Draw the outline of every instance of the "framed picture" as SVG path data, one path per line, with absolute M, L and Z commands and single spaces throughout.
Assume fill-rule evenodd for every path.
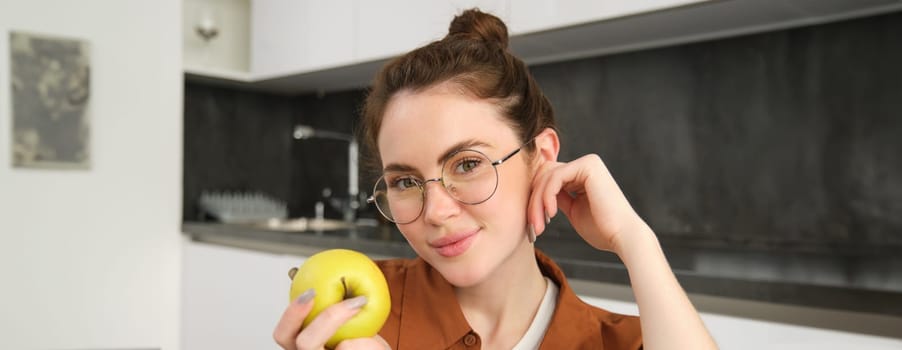
M 88 169 L 91 163 L 90 142 L 90 47 L 86 41 L 12 31 L 10 35 L 10 61 L 12 125 L 12 167 L 25 168 Z

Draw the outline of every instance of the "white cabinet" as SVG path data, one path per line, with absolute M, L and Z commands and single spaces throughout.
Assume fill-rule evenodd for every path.
M 184 246 L 182 267 L 181 326 L 182 349 L 217 349 L 221 350 L 268 349 L 279 349 L 270 335 L 289 301 L 290 280 L 286 271 L 304 262 L 305 257 L 274 254 L 195 242 L 187 242 Z
M 249 0 L 184 0 L 182 4 L 182 45 L 183 65 L 186 70 L 198 70 L 243 73 L 247 73 L 249 68 L 249 20 L 248 15 L 250 8 Z M 205 24 L 216 31 L 214 36 L 206 40 L 198 32 L 198 27 Z
M 185 49 L 186 69 L 196 75 L 216 75 L 227 80 L 240 80 L 246 83 L 284 78 L 391 58 L 444 36 L 453 17 L 465 9 L 476 7 L 498 16 L 508 24 L 511 35 L 534 32 L 698 2 L 707 0 L 631 0 L 609 1 L 577 0 L 564 1 L 546 0 L 444 0 L 433 1 L 403 0 L 368 1 L 356 0 L 315 1 L 311 0 L 186 0 L 186 42 L 194 46 Z M 220 36 L 203 45 L 189 33 L 196 24 L 198 8 L 213 9 L 224 24 Z M 237 17 L 246 12 L 244 22 Z M 209 63 L 211 58 L 225 63 Z M 250 62 L 243 65 L 229 62 Z M 244 50 L 239 44 L 244 41 Z
M 357 58 L 362 59 L 375 59 L 392 57 L 441 37 L 451 15 L 446 13 L 448 19 L 444 19 L 442 6 L 436 6 L 441 2 L 429 1 L 401 0 L 393 1 L 360 1 L 358 7 L 358 17 L 355 30 L 357 38 Z
M 289 69 L 300 64 L 297 60 L 303 57 L 306 46 L 306 39 L 303 33 L 305 21 L 303 19 L 306 9 L 306 2 L 297 1 L 253 0 L 251 4 L 251 72 L 258 74 L 268 74 Z
M 363 88 L 386 60 L 444 36 L 452 17 L 464 9 L 477 7 L 498 16 L 508 24 L 512 50 L 529 65 L 665 46 L 811 24 L 902 9 L 902 4 L 897 0 L 841 1 L 802 1 L 791 6 L 782 1 L 734 0 L 384 0 L 377 1 L 357 0 L 185 0 L 186 4 L 199 3 L 236 9 L 242 6 L 222 4 L 245 3 L 247 8 L 249 49 L 239 49 L 241 21 L 230 17 L 235 11 L 225 9 L 225 25 L 220 38 L 235 41 L 229 44 L 212 42 L 203 47 L 191 33 L 193 25 L 188 17 L 185 22 L 187 42 L 185 48 L 185 71 L 189 79 L 284 93 L 301 93 Z M 249 55 L 249 68 L 243 71 L 229 68 L 242 63 L 225 57 L 235 53 Z M 205 66 L 187 61 L 210 58 L 219 63 Z M 196 9 L 186 5 L 185 16 Z
M 355 10 L 357 1 L 347 0 L 333 0 L 329 1 L 308 1 L 307 24 L 303 33 L 307 37 L 306 64 L 302 65 L 303 70 L 318 70 L 324 68 L 330 68 L 349 64 L 355 61 L 355 29 L 356 23 Z
M 609 1 L 587 0 L 520 0 L 511 2 L 509 27 L 513 34 L 522 34 L 570 26 L 631 15 L 703 2 L 708 0 L 631 0 Z
M 314 1 L 310 0 L 184 0 L 184 55 L 186 70 L 209 75 L 219 74 L 223 78 L 251 82 L 313 72 L 393 57 L 444 36 L 453 17 L 465 9 L 476 7 L 498 16 L 508 24 L 511 35 L 535 32 L 699 2 L 708 0 L 631 0 L 609 1 L 579 0 L 562 1 L 548 0 L 441 0 L 434 1 L 404 0 L 369 1 L 363 0 Z M 195 32 L 195 27 L 204 20 L 205 14 L 212 14 L 220 33 L 210 41 L 203 41 Z
M 436 1 L 394 0 L 392 1 L 359 1 L 357 8 L 356 36 L 357 40 L 357 61 L 366 61 L 396 56 L 443 37 L 447 34 L 450 23 L 454 16 L 466 9 L 477 7 L 484 11 L 496 14 L 503 19 L 507 18 L 509 0 L 454 0 Z
M 283 75 L 314 71 L 388 58 L 398 55 L 444 36 L 451 20 L 456 14 L 465 9 L 475 7 L 506 17 L 509 0 L 456 0 L 434 1 L 401 0 L 379 1 L 349 0 L 319 1 L 253 0 L 251 27 L 252 35 L 251 72 L 262 79 L 273 78 Z
M 252 0 L 251 21 L 251 72 L 255 77 L 263 79 L 323 69 L 349 64 L 354 61 L 354 33 L 356 0 L 310 1 L 280 0 Z

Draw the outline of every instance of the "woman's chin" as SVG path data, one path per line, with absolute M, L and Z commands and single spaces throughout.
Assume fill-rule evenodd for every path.
M 464 288 L 471 287 L 478 284 L 484 280 L 484 275 L 474 271 L 450 271 L 446 272 L 440 271 L 447 281 L 454 286 L 460 288 Z
M 455 263 L 441 262 L 437 265 L 432 265 L 448 282 L 456 287 L 464 288 L 476 285 L 484 281 L 490 273 L 490 265 L 484 262 L 474 261 L 470 261 L 466 263 L 459 262 Z

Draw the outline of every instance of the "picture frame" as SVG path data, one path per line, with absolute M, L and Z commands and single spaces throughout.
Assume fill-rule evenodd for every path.
M 90 69 L 90 44 L 83 40 L 17 31 L 11 31 L 9 35 L 12 132 L 12 167 L 18 168 L 91 169 Z

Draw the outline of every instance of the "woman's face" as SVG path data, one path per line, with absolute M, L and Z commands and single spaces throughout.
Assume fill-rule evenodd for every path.
M 397 226 L 416 252 L 455 286 L 466 287 L 479 283 L 496 271 L 516 249 L 529 245 L 526 236 L 526 211 L 532 176 L 527 152 L 522 151 L 497 167 L 498 175 L 498 186 L 493 196 L 481 204 L 469 205 L 456 201 L 438 181 L 428 182 L 425 188 L 425 200 L 422 213 L 415 221 Z M 462 93 L 451 84 L 442 84 L 419 92 L 403 91 L 393 96 L 386 109 L 377 140 L 384 169 L 400 169 L 418 179 L 434 179 L 442 176 L 443 155 L 461 149 L 474 149 L 483 153 L 492 161 L 502 158 L 521 146 L 521 142 L 493 104 Z

